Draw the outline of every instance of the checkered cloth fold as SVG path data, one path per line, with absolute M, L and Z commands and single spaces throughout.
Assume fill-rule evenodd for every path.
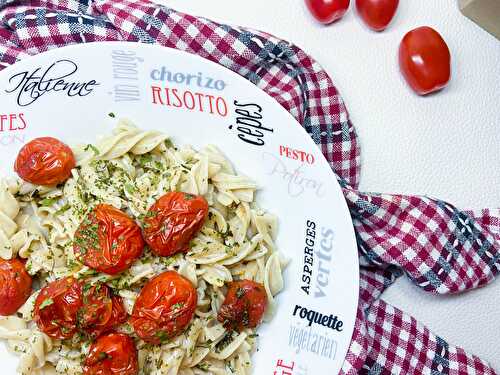
M 495 370 L 479 358 L 447 343 L 408 315 L 379 299 L 382 292 L 404 273 L 415 285 L 430 293 L 441 294 L 461 292 L 484 285 L 492 281 L 500 270 L 500 210 L 462 211 L 443 201 L 426 197 L 364 193 L 357 191 L 360 166 L 360 155 L 357 137 L 341 97 L 327 74 L 318 63 L 295 45 L 263 32 L 220 24 L 201 18 L 180 13 L 172 9 L 146 1 L 90 0 L 0 0 L 0 69 L 28 56 L 70 44 L 114 40 L 157 44 L 193 53 L 223 65 L 246 78 L 273 97 L 299 121 L 321 149 L 342 186 L 352 217 L 357 237 L 361 267 L 360 298 L 355 329 L 349 351 L 341 374 L 495 374 Z

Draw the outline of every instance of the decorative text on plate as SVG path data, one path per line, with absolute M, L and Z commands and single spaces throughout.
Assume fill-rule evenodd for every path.
M 260 105 L 253 103 L 245 103 L 234 100 L 235 112 L 235 124 L 230 125 L 228 129 L 232 130 L 235 126 L 238 133 L 238 138 L 247 143 L 258 146 L 263 146 L 265 143 L 264 138 L 266 133 L 273 132 L 273 129 L 265 126 L 263 122 L 262 108 Z
M 301 195 L 306 191 L 312 191 L 316 196 L 321 198 L 325 196 L 323 182 L 317 180 L 313 178 L 307 178 L 303 170 L 305 164 L 301 164 L 292 170 L 288 169 L 286 164 L 276 156 L 265 151 L 262 155 L 268 175 L 275 175 L 283 179 L 287 184 L 288 194 L 292 197 L 297 197 Z
M 291 148 L 288 146 L 280 145 L 279 148 L 279 152 L 280 156 L 284 156 L 291 159 L 312 165 L 315 161 L 314 155 L 310 153 L 296 149 Z
M 0 146 L 6 146 L 17 143 L 21 144 L 25 144 L 25 133 L 24 131 L 27 127 L 27 120 L 24 113 L 10 113 L 8 114 L 0 113 Z
M 201 72 L 194 74 L 170 71 L 164 65 L 160 68 L 151 70 L 150 77 L 155 82 L 151 87 L 151 98 L 152 104 L 164 106 L 165 109 L 170 109 L 183 110 L 193 112 L 198 112 L 225 117 L 228 115 L 228 108 L 226 100 L 223 96 L 214 94 L 213 91 L 223 91 L 227 85 L 223 80 L 213 78 Z M 185 90 L 182 86 L 186 86 Z
M 70 60 L 65 59 L 56 61 L 46 68 L 38 67 L 31 71 L 25 71 L 17 73 L 10 77 L 8 82 L 11 86 L 4 91 L 9 94 L 17 94 L 17 101 L 18 105 L 23 107 L 28 106 L 36 101 L 48 93 L 58 93 L 65 94 L 69 97 L 83 97 L 91 94 L 99 84 L 96 80 L 80 81 L 71 76 L 76 76 L 78 69 L 78 65 Z
M 299 364 L 294 361 L 286 361 L 282 359 L 278 359 L 276 362 L 275 369 L 272 375 L 307 375 L 307 368 L 303 365 Z
M 311 220 L 306 221 L 305 235 L 304 258 L 301 282 L 302 284 L 301 288 L 303 292 L 308 295 L 312 295 L 316 298 L 328 297 L 328 288 L 331 277 L 331 273 L 333 249 L 333 241 L 335 237 L 334 231 L 327 227 L 322 227 L 318 237 L 316 221 Z M 313 289 L 314 293 L 311 290 L 311 282 L 315 281 Z
M 138 102 L 141 98 L 141 94 L 138 83 L 139 79 L 139 64 L 143 62 L 142 57 L 137 56 L 136 51 L 128 50 L 113 50 L 111 54 L 111 60 L 114 84 L 111 92 L 108 93 L 113 96 L 114 102 Z

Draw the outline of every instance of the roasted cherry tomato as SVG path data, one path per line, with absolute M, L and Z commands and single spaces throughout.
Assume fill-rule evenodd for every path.
M 15 162 L 14 169 L 22 179 L 31 183 L 41 185 L 57 185 L 67 180 L 71 175 L 71 171 L 76 165 L 75 159 L 72 151 L 67 145 L 56 139 L 51 137 L 44 137 L 34 139 L 25 145 L 20 151 Z
M 350 4 L 350 0 L 305 0 L 306 5 L 313 16 L 320 22 L 324 24 L 328 24 L 333 22 L 343 17 L 347 11 Z
M 394 17 L 400 0 L 356 0 L 356 6 L 358 13 L 367 26 L 376 31 L 381 31 L 385 29 Z
M 121 272 L 127 269 L 142 253 L 144 246 L 140 227 L 136 224 L 134 220 L 121 211 L 110 205 L 104 204 L 100 204 L 93 209 L 82 222 L 75 233 L 74 240 L 74 252 L 87 266 L 101 272 L 113 275 Z
M 417 28 L 407 33 L 402 40 L 399 49 L 399 63 L 401 72 L 412 89 L 420 95 L 424 95 L 441 89 L 447 85 L 450 79 L 451 73 L 451 58 L 449 49 L 446 43 L 438 32 L 431 28 L 426 26 Z
M 267 295 L 263 285 L 250 280 L 242 280 L 230 283 L 226 297 L 218 313 L 218 320 L 223 324 L 226 329 L 231 329 L 241 331 L 246 328 L 255 328 L 260 324 L 268 303 Z
M 208 203 L 203 197 L 179 192 L 170 192 L 160 197 L 149 210 L 145 216 L 144 223 L 144 238 L 152 250 L 157 254 L 161 256 L 170 256 L 180 252 L 184 252 L 188 251 L 189 242 L 200 229 L 202 227 L 208 212 Z
M 77 313 L 77 325 L 80 330 L 88 335 L 92 338 L 96 338 L 103 333 L 112 329 L 123 323 L 127 320 L 127 314 L 124 308 L 121 297 L 113 295 L 111 290 L 106 284 L 98 283 L 96 285 L 84 284 L 82 290 L 83 294 L 82 299 L 83 304 Z
M 42 288 L 35 302 L 34 315 L 34 319 L 40 330 L 49 336 L 58 339 L 64 339 L 71 338 L 76 332 L 77 315 L 78 311 L 82 306 L 82 283 L 72 277 L 68 277 L 54 281 Z
M 32 279 L 30 275 L 26 271 L 24 264 L 18 259 L 4 260 L 0 258 L 0 314 L 5 316 L 14 314 L 26 301 L 29 297 L 31 293 Z
M 130 322 L 136 333 L 140 338 L 149 343 L 156 344 L 164 343 L 168 341 L 181 333 L 190 322 L 193 317 L 197 304 L 197 293 L 190 281 L 174 271 L 167 271 L 155 277 L 145 284 L 136 301 L 133 310 Z
M 138 374 L 138 355 L 134 342 L 130 336 L 120 333 L 109 333 L 98 338 L 91 346 L 87 357 L 84 363 L 83 370 L 83 375 L 134 375 Z

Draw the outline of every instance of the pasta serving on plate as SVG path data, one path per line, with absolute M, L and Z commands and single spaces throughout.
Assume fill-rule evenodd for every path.
M 275 297 L 283 288 L 282 270 L 287 262 L 276 248 L 277 218 L 258 207 L 255 201 L 256 184 L 250 179 L 237 173 L 231 164 L 215 146 L 207 146 L 198 151 L 188 146 L 178 148 L 161 132 L 140 130 L 127 120 L 120 120 L 112 133 L 93 145 L 70 148 L 60 141 L 51 137 L 38 138 L 25 145 L 17 157 L 15 169 L 20 178 L 0 180 L 0 337 L 6 340 L 9 350 L 21 356 L 18 371 L 22 374 L 136 374 L 199 375 L 252 374 L 251 355 L 257 344 L 257 326 L 272 315 Z

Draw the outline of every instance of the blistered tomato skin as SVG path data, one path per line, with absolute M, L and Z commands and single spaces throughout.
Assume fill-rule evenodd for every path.
M 127 314 L 124 307 L 123 302 L 121 297 L 113 295 L 111 289 L 105 284 L 99 283 L 93 286 L 84 285 L 82 289 L 82 299 L 83 303 L 77 314 L 77 325 L 80 331 L 94 339 L 103 333 L 112 329 L 124 323 L 127 319 Z
M 208 202 L 201 196 L 178 192 L 171 192 L 164 195 L 157 200 L 149 210 L 145 216 L 144 223 L 144 237 L 152 251 L 161 256 L 171 256 L 178 253 L 188 251 L 189 242 L 201 228 L 203 225 L 208 213 Z
M 26 271 L 24 264 L 18 259 L 4 260 L 0 258 L 0 315 L 6 316 L 14 314 L 24 304 L 31 294 L 32 280 L 31 276 Z
M 20 178 L 28 182 L 39 185 L 46 185 L 50 186 L 62 183 L 68 179 L 71 175 L 71 170 L 75 167 L 76 163 L 72 150 L 67 145 L 56 139 L 51 137 L 44 137 L 34 139 L 25 145 L 20 151 L 15 162 L 14 169 Z
M 329 24 L 336 21 L 344 16 L 348 9 L 350 4 L 350 0 L 305 0 L 306 5 L 313 16 L 320 22 L 324 24 Z
M 144 242 L 141 232 L 141 228 L 137 225 L 135 221 L 123 212 L 110 205 L 104 204 L 100 204 L 93 209 L 82 222 L 75 233 L 74 240 L 74 252 L 83 262 L 86 266 L 101 272 L 112 275 L 119 273 L 127 269 L 142 254 L 144 247 Z
M 77 314 L 82 305 L 82 283 L 71 277 L 67 277 L 53 282 L 42 288 L 38 296 L 35 301 L 34 316 L 34 320 L 40 330 L 49 336 L 56 339 L 67 339 L 72 337 L 77 331 Z
M 399 4 L 399 0 L 356 0 L 356 7 L 358 13 L 366 25 L 375 31 L 381 31 L 387 28 L 388 25 L 394 17 Z
M 451 57 L 449 49 L 446 43 L 439 33 L 433 29 L 425 26 L 417 28 L 407 33 L 402 40 L 399 49 L 399 61 L 400 69 L 407 82 L 414 91 L 420 95 L 425 95 L 440 90 L 448 84 L 451 74 Z
M 263 285 L 250 280 L 233 281 L 230 285 L 225 299 L 218 313 L 218 321 L 222 323 L 226 329 L 232 329 L 240 332 L 247 328 L 255 328 L 260 324 L 268 304 L 267 294 Z
M 130 336 L 120 333 L 110 333 L 99 337 L 91 346 L 87 357 L 84 362 L 83 371 L 83 375 L 134 375 L 138 374 L 138 354 L 134 342 Z
M 197 305 L 197 293 L 190 281 L 174 271 L 167 271 L 157 276 L 146 283 L 137 298 L 134 306 L 130 322 L 136 334 L 145 341 L 152 344 L 158 344 L 165 343 L 182 333 L 192 319 Z

